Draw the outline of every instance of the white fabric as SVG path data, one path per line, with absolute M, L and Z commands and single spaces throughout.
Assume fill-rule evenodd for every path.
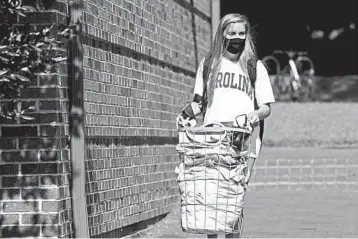
M 268 73 L 265 67 L 261 61 L 257 62 L 256 72 L 257 72 L 254 91 L 248 76 L 242 69 L 239 63 L 235 63 L 223 57 L 216 81 L 216 87 L 214 91 L 214 95 L 213 104 L 208 108 L 204 119 L 204 123 L 211 122 L 234 122 L 236 116 L 243 114 L 247 114 L 254 111 L 254 102 L 255 96 L 259 107 L 266 104 L 275 102 L 273 91 Z M 203 76 L 204 60 L 202 60 L 197 71 L 194 90 L 194 94 L 203 95 Z M 251 151 L 253 157 L 257 157 L 259 153 L 262 143 L 259 137 L 259 127 L 256 127 L 252 133 L 253 137 L 251 137 L 253 147 Z
M 257 75 L 254 90 L 248 76 L 242 69 L 239 63 L 233 62 L 223 57 L 221 61 L 221 65 L 216 80 L 212 106 L 208 107 L 205 117 L 204 123 L 211 122 L 234 122 L 235 117 L 242 114 L 247 114 L 254 111 L 254 98 L 256 95 L 258 106 L 262 106 L 263 104 L 275 102 L 274 96 L 267 70 L 261 61 L 257 61 Z M 194 94 L 203 95 L 203 70 L 204 60 L 202 60 L 197 71 L 194 90 Z
M 179 132 L 179 143 L 176 147 L 177 153 L 183 153 L 187 156 L 193 156 L 202 157 L 210 155 L 230 156 L 230 160 L 234 157 L 256 157 L 255 150 L 255 145 L 251 145 L 251 137 L 245 134 L 241 133 L 237 136 L 236 135 L 238 141 L 232 142 L 231 139 L 232 135 L 225 132 L 225 131 L 216 133 L 192 132 L 185 132 L 181 131 L 183 132 Z M 236 147 L 232 147 L 233 143 Z
M 209 146 L 204 144 L 200 146 L 200 141 L 196 141 L 196 145 L 180 142 L 176 148 L 181 157 L 181 163 L 176 167 L 175 171 L 179 185 L 179 189 L 181 196 L 181 222 L 183 230 L 188 232 L 209 234 L 226 233 L 236 233 L 241 231 L 242 227 L 242 214 L 245 190 L 243 183 L 247 169 L 247 151 L 236 151 L 227 140 L 231 135 L 227 135 L 222 141 L 220 145 Z M 202 136 L 198 138 L 205 140 Z
M 211 234 L 216 233 L 231 233 L 240 231 L 242 220 L 242 214 L 245 190 L 241 183 L 244 177 L 245 164 L 239 165 L 235 168 L 231 170 L 224 167 L 211 168 L 202 166 L 188 167 L 182 163 L 175 169 L 178 175 L 177 179 L 179 186 L 181 197 L 181 223 L 183 230 L 187 232 Z

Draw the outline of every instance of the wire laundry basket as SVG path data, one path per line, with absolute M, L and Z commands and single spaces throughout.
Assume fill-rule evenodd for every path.
M 181 224 L 183 231 L 200 234 L 238 233 L 242 234 L 243 220 L 243 210 L 244 198 L 246 186 L 243 181 L 247 171 L 247 160 L 251 154 L 251 128 L 227 127 L 219 123 L 211 123 L 198 127 L 186 127 L 178 129 L 179 137 L 179 143 L 176 149 L 179 154 L 180 162 L 176 169 L 177 176 L 177 180 L 181 197 Z

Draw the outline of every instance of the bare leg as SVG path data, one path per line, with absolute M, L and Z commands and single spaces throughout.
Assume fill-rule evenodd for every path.
M 240 233 L 232 233 L 230 234 L 226 234 L 226 238 L 240 238 L 241 237 Z
M 243 220 L 244 214 L 243 216 L 243 212 L 242 210 L 239 224 L 239 228 L 240 227 L 238 232 L 234 233 L 226 234 L 225 238 L 241 238 L 241 237 L 243 230 Z
M 218 235 L 216 234 L 209 234 L 208 233 L 207 238 L 218 238 Z

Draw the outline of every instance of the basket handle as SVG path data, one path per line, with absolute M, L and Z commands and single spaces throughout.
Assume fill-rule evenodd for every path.
M 223 129 L 223 131 L 222 131 L 224 134 L 217 142 L 213 142 L 199 141 L 194 138 L 196 137 L 193 137 L 187 132 L 191 130 L 186 130 L 185 133 L 188 139 L 192 142 L 194 142 L 202 145 L 211 146 L 217 146 L 221 144 L 223 139 L 226 137 L 227 133 L 227 131 Z M 204 128 L 205 127 L 211 127 L 216 125 L 220 127 L 224 127 L 224 125 L 220 123 L 216 122 L 209 122 L 211 123 L 207 123 L 201 126 Z

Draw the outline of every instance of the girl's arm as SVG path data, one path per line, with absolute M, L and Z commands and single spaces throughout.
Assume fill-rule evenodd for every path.
M 249 114 L 248 115 L 248 119 L 251 124 L 254 128 L 255 127 L 259 124 L 260 121 L 265 119 L 269 116 L 271 112 L 271 108 L 269 102 L 268 104 L 264 104 L 258 109 Z M 244 182 L 247 185 L 249 183 L 251 176 L 252 171 L 255 164 L 255 162 L 256 158 L 252 157 L 250 157 L 248 158 L 247 167 L 247 171 Z
M 255 164 L 255 162 L 256 158 L 250 157 L 249 156 L 247 163 L 247 171 L 245 177 L 244 184 L 248 185 L 247 184 L 249 183 L 251 176 L 252 171 Z
M 265 119 L 268 118 L 271 112 L 271 108 L 269 103 L 265 104 L 263 104 L 260 108 L 248 114 L 248 120 L 251 124 L 254 127 L 258 126 L 259 122 L 260 121 Z
M 256 109 L 258 116 L 258 117 L 260 121 L 265 119 L 268 118 L 271 112 L 271 109 L 270 104 L 263 104 L 257 111 Z

